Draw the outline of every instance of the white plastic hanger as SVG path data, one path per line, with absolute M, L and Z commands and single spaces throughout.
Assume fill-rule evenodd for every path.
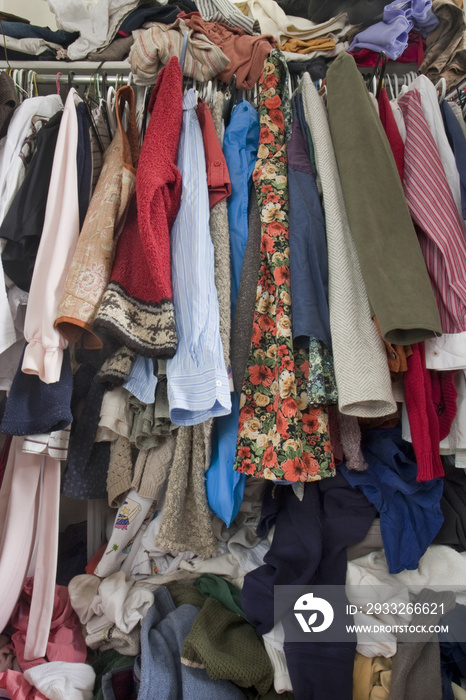
M 439 99 L 439 104 L 441 104 L 445 98 L 447 89 L 446 79 L 443 77 L 441 77 L 435 86 Z
M 15 87 L 15 91 L 18 97 L 19 102 L 22 102 L 23 97 L 19 83 L 19 69 L 13 69 L 12 72 L 11 76 L 13 80 Z
M 394 98 L 395 100 L 394 88 L 393 90 L 392 80 L 391 76 L 387 74 L 385 77 L 385 79 L 387 86 L 387 91 L 389 94 L 389 99 L 393 100 Z
M 117 128 L 116 121 L 116 91 L 113 86 L 109 86 L 107 90 L 106 102 L 107 104 L 107 112 L 109 119 L 111 131 L 114 137 Z
M 27 91 L 28 97 L 32 97 L 38 94 L 37 90 L 36 75 L 35 71 L 31 70 L 29 70 L 27 74 Z

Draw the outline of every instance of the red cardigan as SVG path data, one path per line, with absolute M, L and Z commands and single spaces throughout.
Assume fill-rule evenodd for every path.
M 182 120 L 182 75 L 178 60 L 175 56 L 160 73 L 149 104 L 150 119 L 140 154 L 136 177 L 136 192 L 130 204 L 125 224 L 118 240 L 111 278 L 94 323 L 95 330 L 102 329 L 139 354 L 150 357 L 169 358 L 174 356 L 177 346 L 172 288 L 169 232 L 179 209 L 181 194 L 181 176 L 176 164 L 179 138 Z

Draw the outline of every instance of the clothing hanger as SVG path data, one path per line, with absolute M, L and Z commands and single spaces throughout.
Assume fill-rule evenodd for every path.
M 391 76 L 387 74 L 385 77 L 385 79 L 387 86 L 387 90 L 389 94 L 389 99 L 393 100 L 395 97 L 393 86 L 391 80 Z
M 289 94 L 290 101 L 292 99 L 293 93 L 294 92 L 292 83 L 291 79 L 291 75 L 288 71 L 287 81 Z
M 60 77 L 64 75 L 63 74 L 62 72 L 58 72 L 56 75 L 55 84 L 56 84 L 57 94 L 59 96 L 61 96 Z
M 228 126 L 235 101 L 237 96 L 236 81 L 236 75 L 233 75 L 225 93 L 225 99 L 223 113 L 223 117 L 226 128 Z
M 210 104 L 211 108 L 213 108 L 218 90 L 218 81 L 216 77 L 211 81 L 209 81 L 211 84 L 211 100 Z
M 106 85 L 106 73 L 100 73 L 98 70 L 94 75 L 96 94 L 98 101 L 98 105 L 104 119 L 110 140 L 112 140 L 114 135 L 109 115 L 109 108 L 105 98 L 107 86 Z
M 185 60 L 187 49 L 188 41 L 189 37 L 189 33 L 186 31 L 183 35 L 182 43 L 180 53 L 180 59 L 179 61 L 182 73 L 183 75 L 184 73 L 184 68 Z
M 326 105 L 327 99 L 327 87 L 326 82 L 324 85 L 323 81 L 321 81 L 322 83 L 320 90 L 319 89 L 318 93 L 323 100 Z
M 93 75 L 89 84 L 86 88 L 84 94 L 84 106 L 99 147 L 100 152 L 104 154 L 104 146 L 95 121 L 94 110 L 95 108 L 99 108 L 99 102 L 97 96 L 98 85 L 96 79 L 96 74 Z M 91 89 L 94 80 L 95 97 L 92 93 Z
M 19 102 L 22 102 L 24 98 L 28 96 L 27 90 L 25 89 L 24 82 L 24 76 L 25 72 L 24 69 L 13 69 L 13 79 L 18 97 Z
M 383 51 L 378 54 L 374 68 L 372 73 L 369 78 L 368 88 L 375 78 L 377 81 L 374 93 L 377 100 L 379 96 L 381 89 L 383 85 L 383 81 L 386 70 L 387 59 L 385 52 Z
M 115 134 L 116 130 L 116 109 L 115 105 L 116 99 L 116 90 L 113 86 L 109 86 L 107 90 L 106 100 L 107 108 L 107 112 L 111 130 L 113 135 Z
M 205 86 L 205 93 L 204 100 L 209 106 L 210 107 L 211 106 L 212 90 L 212 82 L 210 79 Z
M 28 84 L 27 91 L 29 97 L 38 96 L 38 90 L 36 76 L 36 72 L 29 69 L 27 77 L 27 86 Z
M 145 88 L 144 99 L 144 105 L 142 118 L 141 131 L 141 142 L 143 141 L 145 134 L 147 123 L 148 107 L 153 87 L 154 86 L 148 86 Z
M 445 98 L 447 89 L 446 80 L 444 77 L 441 77 L 437 83 L 436 82 L 435 88 L 438 94 L 439 100 L 439 104 L 441 104 Z

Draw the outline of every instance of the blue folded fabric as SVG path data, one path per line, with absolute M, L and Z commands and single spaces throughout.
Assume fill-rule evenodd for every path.
M 73 42 L 79 37 L 79 32 L 72 33 L 64 30 L 52 30 L 48 27 L 44 27 L 18 22 L 12 22 L 4 21 L 1 25 L 1 32 L 7 36 L 18 39 L 29 38 L 39 38 L 49 42 L 52 42 L 60 45 L 66 47 Z
M 181 663 L 181 654 L 185 640 L 200 609 L 191 605 L 184 604 L 176 608 L 172 598 L 167 588 L 160 586 L 154 593 L 154 603 L 143 620 L 141 628 L 141 653 L 136 662 L 136 667 L 140 667 L 140 685 L 137 700 L 151 700 L 156 697 L 160 700 L 196 700 L 200 698 L 207 700 L 239 700 L 245 696 L 240 689 L 229 681 L 211 679 L 204 668 L 192 668 Z
M 154 22 L 166 24 L 172 24 L 176 19 L 181 10 L 177 5 L 171 5 L 153 6 L 141 6 L 132 11 L 123 21 L 119 29 L 119 31 L 129 34 L 133 31 L 139 29 L 145 22 Z
M 357 34 L 350 45 L 348 51 L 355 52 L 363 48 L 369 49 L 376 52 L 384 51 L 389 59 L 397 60 L 407 48 L 409 32 L 416 28 L 424 37 L 433 30 L 440 22 L 433 12 L 431 0 L 396 0 L 384 7 L 383 20 L 372 25 Z
M 206 474 L 206 487 L 208 502 L 211 509 L 228 527 L 238 514 L 243 499 L 247 475 L 234 471 L 233 466 L 235 459 L 239 420 L 239 399 L 236 391 L 231 393 L 232 409 L 230 414 L 216 419 L 213 432 L 211 464 Z
M 380 515 L 381 533 L 390 574 L 399 573 L 405 569 L 416 570 L 420 559 L 432 542 L 444 521 L 440 503 L 443 491 L 443 480 L 439 479 L 421 482 L 416 481 L 417 467 L 411 445 L 401 439 L 401 427 L 391 429 L 380 429 L 368 431 L 363 435 L 361 446 L 364 457 L 369 466 L 365 472 L 349 471 L 343 463 L 339 468 L 342 474 L 353 487 L 360 487 L 367 498 L 376 508 Z

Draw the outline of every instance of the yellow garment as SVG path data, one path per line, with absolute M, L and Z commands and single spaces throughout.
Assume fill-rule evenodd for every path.
M 242 12 L 245 16 L 248 16 L 248 5 L 247 0 L 243 0 L 245 1 L 235 3 L 236 8 Z
M 466 690 L 454 683 L 452 683 L 452 687 L 455 700 L 466 700 Z
M 312 39 L 306 41 L 293 38 L 290 38 L 283 44 L 279 46 L 282 51 L 287 51 L 302 54 L 307 54 L 316 51 L 331 51 L 336 47 L 336 43 L 334 39 L 325 36 Z
M 355 658 L 353 674 L 353 700 L 388 700 L 390 684 L 392 659 L 379 656 L 371 658 L 356 653 Z

